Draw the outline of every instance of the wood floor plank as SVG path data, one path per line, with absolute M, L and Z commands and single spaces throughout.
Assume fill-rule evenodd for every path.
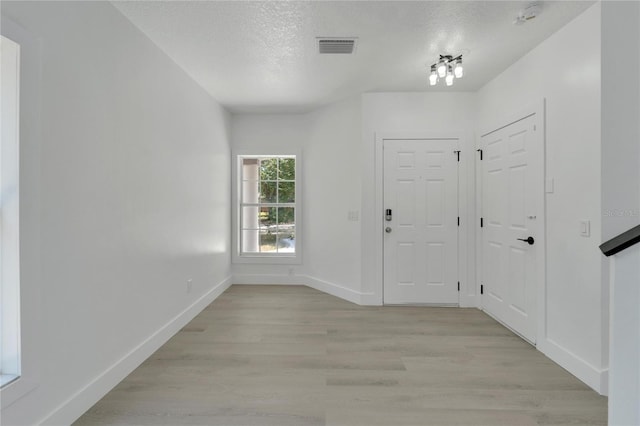
M 361 307 L 306 287 L 292 286 L 232 286 L 78 420 L 74 425 L 346 425 L 605 425 L 607 417 L 607 400 L 479 310 L 472 309 L 413 307 Z

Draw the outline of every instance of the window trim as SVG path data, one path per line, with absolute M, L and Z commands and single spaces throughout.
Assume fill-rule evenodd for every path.
M 20 89 L 19 112 L 20 128 L 19 133 L 21 202 L 20 207 L 20 313 L 21 373 L 20 377 L 0 389 L 0 409 L 4 410 L 39 387 L 40 383 L 40 376 L 42 329 L 40 318 L 41 313 L 40 268 L 40 172 L 39 168 L 42 136 L 41 131 L 41 87 L 42 83 L 41 66 L 41 39 L 3 14 L 0 18 L 1 34 L 17 43 L 20 47 Z M 26 163 L 23 158 L 29 158 Z M 29 199 L 28 204 L 23 201 Z
M 295 155 L 262 156 L 252 155 L 248 156 L 238 155 L 239 171 L 239 203 L 239 223 L 243 225 L 239 229 L 240 234 L 239 243 L 239 250 L 240 256 L 274 256 L 272 257 L 294 256 L 296 253 L 279 252 L 276 247 L 276 252 L 262 252 L 260 249 L 260 244 L 258 244 L 258 253 L 254 252 L 244 252 L 244 242 L 243 233 L 249 231 L 257 231 L 260 236 L 260 227 L 257 223 L 258 228 L 247 228 L 244 226 L 245 222 L 244 211 L 245 208 L 257 208 L 259 212 L 261 208 L 273 208 L 278 210 L 282 208 L 293 208 L 295 213 L 296 206 L 294 193 L 294 202 L 280 202 L 279 199 L 274 202 L 265 201 L 249 202 L 243 201 L 245 197 L 245 183 L 251 182 L 243 177 L 244 169 L 244 160 L 255 160 L 272 159 L 276 160 L 287 159 L 292 159 L 296 161 Z M 280 183 L 293 183 L 295 189 L 296 183 L 295 176 L 293 180 L 280 179 L 279 175 L 275 177 L 275 180 L 262 180 L 258 171 L 256 183 L 260 184 L 264 182 L 276 183 L 276 193 L 279 193 Z M 294 218 L 294 228 L 295 226 L 295 216 Z M 278 220 L 278 228 L 280 223 Z
M 302 160 L 302 154 L 300 150 L 284 150 L 280 149 L 270 150 L 241 150 L 233 150 L 232 157 L 232 263 L 245 264 L 276 264 L 293 265 L 302 263 L 303 228 L 302 217 L 302 176 L 301 172 Z M 295 253 L 240 253 L 240 241 L 241 235 L 240 208 L 242 185 L 242 180 L 240 163 L 242 159 L 249 157 L 263 157 L 267 158 L 282 157 L 295 157 L 296 161 L 295 171 L 296 175 L 295 180 L 295 216 L 296 240 Z
M 5 69 L 8 84 L 12 84 L 11 91 L 4 92 L 2 109 L 4 118 L 7 122 L 2 128 L 2 140 L 0 148 L 0 186 L 8 191 L 0 194 L 1 205 L 0 224 L 0 273 L 0 294 L 2 294 L 0 310 L 0 326 L 2 330 L 2 339 L 0 343 L 0 388 L 4 388 L 21 377 L 20 306 L 20 193 L 19 189 L 20 109 L 20 44 L 2 34 L 2 43 L 7 43 L 3 48 L 3 54 L 11 55 L 3 65 L 12 69 Z

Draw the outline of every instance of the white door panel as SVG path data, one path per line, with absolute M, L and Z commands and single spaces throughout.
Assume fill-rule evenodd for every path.
M 536 304 L 537 262 L 541 248 L 540 244 L 535 243 L 536 238 L 541 239 L 541 228 L 538 217 L 542 217 L 542 206 L 537 204 L 538 192 L 543 190 L 542 158 L 543 154 L 542 139 L 537 136 L 535 129 L 536 116 L 532 115 L 482 137 L 481 142 L 486 154 L 482 163 L 482 200 L 484 224 L 482 235 L 483 260 L 485 267 L 483 282 L 484 289 L 483 306 L 485 310 L 531 342 L 536 342 Z M 534 245 L 521 240 L 534 237 Z
M 457 275 L 458 252 L 457 241 L 457 205 L 458 191 L 457 158 L 454 153 L 458 140 L 426 140 L 384 140 L 384 209 L 392 209 L 392 221 L 384 221 L 384 227 L 391 230 L 384 235 L 384 304 L 458 304 Z

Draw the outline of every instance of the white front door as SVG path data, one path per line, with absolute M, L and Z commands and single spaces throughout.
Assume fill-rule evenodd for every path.
M 457 268 L 458 258 L 457 238 L 458 228 L 458 182 L 457 139 L 425 139 L 421 140 L 384 140 L 384 214 L 391 213 L 383 222 L 384 244 L 384 304 L 458 304 Z
M 483 220 L 482 236 L 483 290 L 482 305 L 487 312 L 532 343 L 536 340 L 537 261 L 542 255 L 542 233 L 543 207 L 541 202 L 543 191 L 543 142 L 536 128 L 536 113 L 481 137 L 483 151 L 482 170 L 482 208 Z

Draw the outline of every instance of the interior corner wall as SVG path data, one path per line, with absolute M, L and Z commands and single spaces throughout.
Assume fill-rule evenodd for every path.
M 604 242 L 640 223 L 640 173 L 637 160 L 640 156 L 640 133 L 637 125 L 640 121 L 640 110 L 639 99 L 640 85 L 638 77 L 640 73 L 640 65 L 638 56 L 630 53 L 638 51 L 638 2 L 608 1 L 602 3 L 602 201 L 603 215 L 602 238 Z
M 22 63 L 21 136 L 21 230 L 39 229 L 39 235 L 22 242 L 22 265 L 37 266 L 41 278 L 35 279 L 34 270 L 24 271 L 21 286 L 26 294 L 38 293 L 39 310 L 23 305 L 23 334 L 24 341 L 38 341 L 38 351 L 24 349 L 23 355 L 39 366 L 36 388 L 1 411 L 3 425 L 70 424 L 158 347 L 230 282 L 230 201 L 229 114 L 108 2 L 2 2 L 2 15 L 39 41 L 39 48 L 24 47 L 24 57 L 38 57 L 42 71 L 30 69 L 31 60 Z M 186 280 L 193 279 L 190 293 L 187 289 Z M 41 128 L 40 138 L 31 130 Z
M 605 241 L 640 224 L 640 4 L 636 2 L 625 2 L 611 1 L 602 3 L 602 195 L 603 219 L 602 240 Z M 614 425 L 640 424 L 640 315 L 638 308 L 640 301 L 640 246 L 633 246 L 607 259 L 607 266 L 611 268 L 610 349 L 609 397 L 609 424 Z
M 302 215 L 303 229 L 301 265 L 233 264 L 234 283 L 259 284 L 305 284 L 358 303 L 361 299 L 360 256 L 360 228 L 358 220 L 348 220 L 349 211 L 358 213 L 360 206 L 360 117 L 361 105 L 359 97 L 354 97 L 306 113 L 290 114 L 233 114 L 232 119 L 232 149 L 248 153 L 253 149 L 262 152 L 273 150 L 302 151 Z
M 479 127 L 483 128 L 503 117 L 532 103 L 546 99 L 546 179 L 553 179 L 553 191 L 546 194 L 547 241 L 546 254 L 547 275 L 546 280 L 546 336 L 538 336 L 538 347 L 547 355 L 598 391 L 606 393 L 608 329 L 608 280 L 603 273 L 603 259 L 598 248 L 602 235 L 601 172 L 600 65 L 601 61 L 600 28 L 601 5 L 597 3 L 550 37 L 481 89 L 478 93 Z M 589 220 L 592 232 L 589 237 L 581 236 L 579 222 Z
M 461 159 L 466 174 L 461 174 L 460 189 L 460 204 L 465 206 L 466 216 L 461 218 L 464 224 L 474 224 L 475 207 L 474 176 L 475 147 L 474 132 L 476 125 L 476 94 L 464 92 L 437 92 L 433 93 L 419 92 L 393 92 L 389 93 L 367 93 L 362 95 L 361 163 L 362 199 L 361 215 L 362 225 L 361 237 L 363 294 L 367 294 L 371 304 L 382 304 L 382 290 L 376 281 L 376 270 L 380 268 L 379 262 L 376 258 L 376 238 L 381 237 L 383 230 L 375 230 L 376 211 L 376 170 L 375 148 L 376 134 L 386 134 L 416 132 L 461 132 L 464 136 Z M 462 286 L 470 306 L 475 306 L 475 259 L 473 250 L 469 250 L 466 262 L 466 276 L 460 277 Z M 466 237 L 466 247 L 474 247 L 475 239 L 470 227 L 462 227 L 468 230 Z

